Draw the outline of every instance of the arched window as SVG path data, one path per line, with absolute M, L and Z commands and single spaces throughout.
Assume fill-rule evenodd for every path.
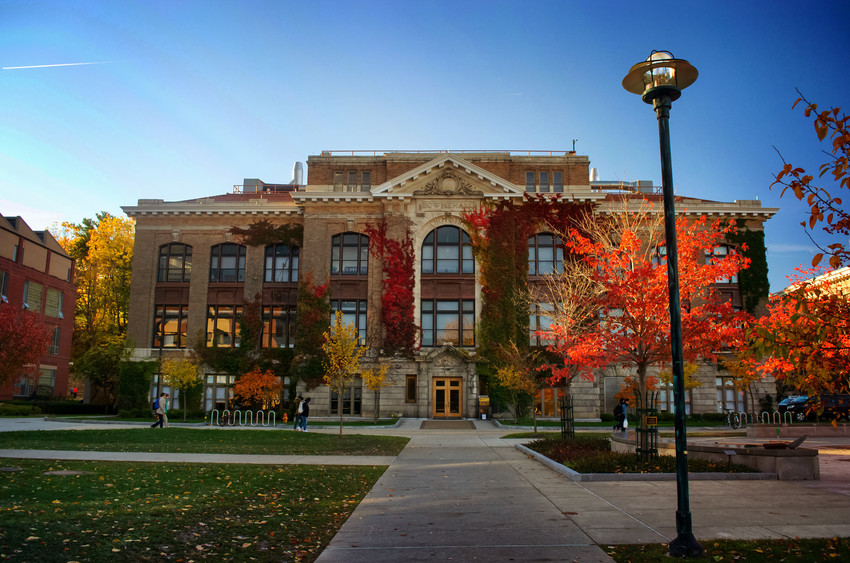
M 190 282 L 192 259 L 192 246 L 180 243 L 171 243 L 160 246 L 159 255 L 157 282 Z
M 331 275 L 366 275 L 368 271 L 369 237 L 358 233 L 349 232 L 332 236 L 332 246 Z
M 299 248 L 296 246 L 290 246 L 282 244 L 268 245 L 265 249 L 265 266 L 264 281 L 267 283 L 277 283 L 298 282 L 299 254 Z
M 470 274 L 474 273 L 474 263 L 470 238 L 466 232 L 456 226 L 444 225 L 430 232 L 426 237 L 422 246 L 421 270 L 423 274 Z
M 233 243 L 225 243 L 216 245 L 211 248 L 210 268 L 210 282 L 244 282 L 246 249 L 246 246 Z
M 528 242 L 529 264 L 529 275 L 533 276 L 559 273 L 563 271 L 563 256 L 564 252 L 561 239 L 551 233 L 540 233 L 529 238 Z

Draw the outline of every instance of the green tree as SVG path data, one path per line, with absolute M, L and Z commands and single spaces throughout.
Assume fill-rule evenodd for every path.
M 161 362 L 160 370 L 164 381 L 170 386 L 180 390 L 181 402 L 184 422 L 187 417 L 187 401 L 186 397 L 188 389 L 198 386 L 201 382 L 198 365 L 190 360 L 181 358 L 182 359 L 166 359 Z
M 325 371 L 323 379 L 326 385 L 340 397 L 339 406 L 339 435 L 342 436 L 343 420 L 342 398 L 346 388 L 353 380 L 359 370 L 360 360 L 366 351 L 365 347 L 358 346 L 358 332 L 353 323 L 343 324 L 343 313 L 337 310 L 332 326 L 324 335 L 324 342 L 322 346 L 325 356 L 323 363 Z

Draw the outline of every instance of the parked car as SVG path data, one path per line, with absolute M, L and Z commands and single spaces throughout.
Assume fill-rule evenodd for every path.
M 805 395 L 791 396 L 780 401 L 778 407 L 779 413 L 789 412 L 794 419 L 798 421 L 821 419 L 827 420 L 838 419 L 847 419 L 850 415 L 850 394 L 825 394 L 818 397 L 809 397 Z M 818 416 L 817 411 L 823 405 L 823 413 Z

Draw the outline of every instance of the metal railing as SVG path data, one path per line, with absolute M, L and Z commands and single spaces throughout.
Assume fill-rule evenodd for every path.
M 494 154 L 515 155 L 538 156 L 563 156 L 576 154 L 575 150 L 447 150 L 443 149 L 431 150 L 368 150 L 356 149 L 354 150 L 323 150 L 320 156 L 374 156 L 392 154 Z

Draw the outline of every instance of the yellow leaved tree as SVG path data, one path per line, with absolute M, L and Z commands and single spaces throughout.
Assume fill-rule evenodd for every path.
M 323 378 L 324 382 L 339 398 L 339 433 L 342 437 L 343 417 L 342 399 L 346 388 L 353 380 L 359 370 L 360 360 L 366 351 L 365 347 L 358 346 L 358 332 L 353 323 L 343 324 L 343 312 L 337 311 L 329 331 L 324 333 L 324 341 L 322 348 L 326 356 L 323 365 L 325 372 Z
M 389 365 L 385 363 L 380 363 L 378 365 L 362 371 L 361 376 L 363 383 L 367 388 L 375 393 L 374 410 L 374 420 L 378 421 L 380 406 L 380 393 L 381 389 L 394 383 L 393 379 L 387 376 Z
M 201 383 L 199 372 L 199 366 L 195 363 L 187 359 L 164 359 L 161 363 L 160 371 L 162 375 L 163 381 L 171 387 L 176 388 L 180 390 L 180 400 L 183 412 L 183 420 L 185 421 L 187 417 L 187 391 Z

